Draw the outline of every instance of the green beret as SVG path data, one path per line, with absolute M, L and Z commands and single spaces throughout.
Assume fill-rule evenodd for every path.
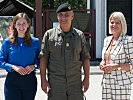
M 56 13 L 68 11 L 72 11 L 72 8 L 70 4 L 64 3 L 65 4 L 61 4 L 56 11 Z

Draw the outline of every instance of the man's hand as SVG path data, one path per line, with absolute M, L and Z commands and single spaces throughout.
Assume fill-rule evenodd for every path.
M 49 84 L 47 80 L 43 80 L 45 81 L 41 82 L 41 87 L 43 91 L 47 94 L 50 89 L 51 89 Z
M 89 78 L 84 78 L 83 83 L 82 81 L 82 85 L 83 93 L 84 93 L 88 90 L 89 86 Z
M 85 59 L 83 62 L 84 76 L 85 74 L 84 79 L 82 83 L 82 88 L 84 93 L 88 90 L 89 86 L 89 74 L 90 66 L 89 59 Z

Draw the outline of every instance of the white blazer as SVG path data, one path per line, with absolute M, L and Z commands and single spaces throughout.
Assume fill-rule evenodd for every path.
M 131 63 L 129 64 L 133 66 L 133 37 L 131 36 L 124 35 L 120 35 L 120 37 L 119 37 L 115 46 L 111 51 L 110 54 L 111 61 L 115 64 L 120 64 L 129 63 Z M 128 71 L 118 70 L 114 70 L 116 71 L 112 71 L 111 74 L 104 74 L 104 79 L 110 78 L 108 76 L 110 75 L 111 78 L 115 78 L 117 84 L 118 83 L 120 85 L 125 85 L 133 83 L 133 70 Z M 102 52 L 102 58 L 103 62 L 105 60 L 104 57 L 105 53 L 109 46 L 112 40 L 113 36 L 108 36 L 110 37 L 105 38 L 104 42 L 104 46 Z M 106 80 L 102 82 L 104 83 L 109 83 L 106 81 Z

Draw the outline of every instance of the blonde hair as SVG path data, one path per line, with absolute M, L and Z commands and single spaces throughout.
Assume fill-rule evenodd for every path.
M 112 18 L 116 18 L 116 19 L 120 20 L 122 27 L 122 29 L 121 34 L 125 35 L 127 32 L 127 26 L 125 18 L 122 12 L 114 12 L 110 15 L 109 20 L 109 34 L 113 34 L 111 31 L 110 27 L 111 21 Z

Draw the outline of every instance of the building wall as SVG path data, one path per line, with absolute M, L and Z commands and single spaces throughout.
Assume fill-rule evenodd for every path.
M 90 1 L 90 5 L 91 3 L 90 8 L 92 9 L 96 9 L 96 58 L 102 58 L 102 50 L 104 42 L 104 39 L 107 35 L 107 27 L 108 29 L 107 23 L 107 19 L 108 21 L 107 16 L 107 0 L 87 0 Z M 132 22 L 133 24 L 133 0 L 132 1 Z M 133 29 L 133 25 L 132 24 L 132 29 Z M 132 37 L 133 35 L 133 31 L 132 32 Z
M 104 10 L 102 6 L 102 4 L 103 0 L 87 0 L 87 2 L 91 2 L 86 4 L 90 4 L 90 9 L 96 9 L 96 58 L 101 58 L 102 56 L 102 52 L 103 42 L 105 35 L 105 30 L 104 29 L 105 27 L 103 21 L 104 23 L 105 19 L 104 20 L 102 16 L 104 15 L 102 14 L 106 14 L 102 12 L 105 12 L 102 10 Z
M 133 28 L 133 0 L 132 1 L 132 30 Z M 132 31 L 132 37 L 133 35 L 133 29 Z
M 105 26 L 106 22 L 104 21 L 106 21 L 104 16 L 106 16 L 106 15 L 105 11 L 106 13 L 105 6 L 106 2 L 105 1 L 107 0 L 88 0 L 89 3 L 90 1 L 90 9 L 96 9 L 96 58 L 102 58 L 102 51 L 104 39 L 106 35 L 105 32 L 106 34 L 106 30 Z
M 107 0 L 107 18 L 108 20 L 112 12 L 120 11 L 121 12 L 124 14 L 127 24 L 127 35 L 132 35 L 132 12 L 131 14 L 132 10 L 132 0 Z M 108 21 L 107 19 L 107 26 L 109 26 Z M 108 31 L 107 32 L 107 35 L 109 35 Z M 110 30 L 108 28 L 107 28 L 107 30 Z
M 102 46 L 102 33 L 103 35 L 102 30 L 102 26 L 103 28 L 102 21 L 102 0 L 96 0 L 96 58 L 101 58 Z

